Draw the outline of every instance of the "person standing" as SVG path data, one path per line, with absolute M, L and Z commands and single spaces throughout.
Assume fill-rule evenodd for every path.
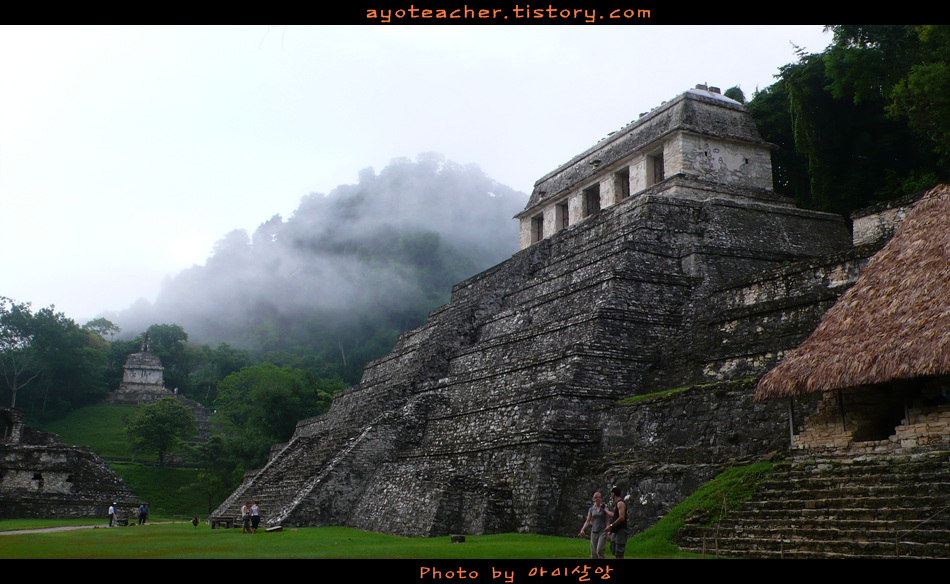
M 242 534 L 250 533 L 250 502 L 245 502 L 241 508 L 242 530 Z
M 117 518 L 116 517 L 116 512 L 115 501 L 109 507 L 108 513 L 109 515 L 109 526 L 110 528 L 116 525 Z
M 256 533 L 260 520 L 260 510 L 257 500 L 252 505 L 250 509 L 251 529 L 251 533 Z
M 623 559 L 628 535 L 627 530 L 627 526 L 626 505 L 621 496 L 621 491 L 619 487 L 614 487 L 611 491 L 611 495 L 614 500 L 615 506 L 612 518 L 607 524 L 605 529 L 610 535 L 610 543 L 611 553 L 618 559 Z
M 606 526 L 613 514 L 607 510 L 600 492 L 596 492 L 593 496 L 593 503 L 588 512 L 586 520 L 579 533 L 579 536 L 584 536 L 585 529 L 589 526 L 591 527 L 590 540 L 591 559 L 606 559 L 605 550 L 607 538 Z

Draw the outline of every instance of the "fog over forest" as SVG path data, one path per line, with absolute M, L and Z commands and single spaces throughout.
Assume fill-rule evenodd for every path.
M 460 165 L 432 152 L 395 160 L 377 173 L 371 168 L 360 170 L 358 184 L 340 185 L 327 194 L 314 193 L 304 196 L 290 218 L 266 217 L 252 234 L 239 228 L 221 237 L 204 265 L 195 265 L 166 280 L 154 304 L 142 300 L 112 317 L 123 329 L 123 336 L 133 336 L 154 323 L 173 323 L 183 326 L 192 342 L 209 343 L 224 342 L 256 352 L 323 353 L 323 359 L 343 360 L 354 350 L 372 357 L 384 353 L 396 335 L 423 322 L 427 311 L 447 302 L 452 285 L 510 257 L 518 249 L 518 225 L 512 216 L 523 208 L 528 196 L 490 179 L 476 165 Z

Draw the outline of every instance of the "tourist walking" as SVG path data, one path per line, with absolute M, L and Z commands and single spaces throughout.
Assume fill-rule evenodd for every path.
M 138 510 L 139 515 L 138 516 L 138 525 L 144 525 L 146 521 L 148 514 L 149 507 L 147 503 L 143 503 Z
M 589 509 L 586 520 L 578 535 L 584 537 L 587 526 L 591 526 L 590 539 L 590 550 L 592 559 L 606 559 L 605 552 L 607 538 L 606 525 L 613 515 L 612 512 L 607 510 L 600 492 L 596 492 L 593 496 L 593 504 Z
M 612 518 L 609 520 L 605 529 L 610 535 L 610 549 L 612 554 L 618 559 L 623 559 L 628 536 L 627 529 L 626 505 L 621 496 L 621 491 L 619 487 L 614 487 L 611 491 L 611 495 L 614 500 L 615 507 Z
M 116 503 L 113 502 L 110 506 L 108 511 L 109 517 L 109 526 L 110 528 L 115 526 L 117 521 L 116 514 L 116 506 L 115 508 Z

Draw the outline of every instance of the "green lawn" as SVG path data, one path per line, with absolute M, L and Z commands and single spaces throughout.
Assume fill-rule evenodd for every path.
M 453 544 L 449 537 L 429 538 L 407 538 L 361 531 L 343 527 L 295 528 L 273 533 L 241 534 L 239 529 L 212 530 L 202 522 L 196 528 L 189 523 L 150 524 L 143 527 L 136 526 L 105 528 L 106 521 L 59 521 L 57 525 L 98 524 L 100 528 L 51 533 L 12 534 L 0 536 L 0 558 L 141 558 L 164 559 L 232 558 L 417 559 L 588 559 L 589 543 L 587 539 L 520 534 L 467 536 L 466 542 Z M 626 558 L 634 559 L 661 558 L 672 559 L 697 557 L 680 551 L 670 542 L 670 526 L 664 527 L 662 523 L 634 537 L 628 543 Z M 0 531 L 18 530 L 49 526 L 49 520 L 0 520 Z
M 88 558 L 143 559 L 204 558 L 232 559 L 243 558 L 457 559 L 585 559 L 590 551 L 587 540 L 579 538 L 566 538 L 520 534 L 469 536 L 464 543 L 452 544 L 449 537 L 429 538 L 403 538 L 339 527 L 289 529 L 274 533 L 241 534 L 240 529 L 211 529 L 203 523 L 196 528 L 189 523 L 177 523 L 111 528 L 85 529 L 65 532 L 0 535 L 0 558 L 65 559 Z

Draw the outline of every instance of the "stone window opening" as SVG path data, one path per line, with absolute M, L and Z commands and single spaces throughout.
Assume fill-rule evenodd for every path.
M 600 185 L 596 184 L 588 188 L 583 191 L 584 216 L 588 217 L 599 212 L 601 207 L 600 194 Z
M 625 169 L 624 171 L 616 172 L 614 175 L 616 194 L 616 200 L 620 201 L 630 196 L 630 181 L 629 170 Z
M 655 153 L 647 156 L 647 186 L 651 186 L 660 182 L 665 178 L 663 150 L 660 150 Z
M 544 226 L 543 215 L 536 215 L 532 220 L 532 243 L 536 243 L 542 240 L 544 236 Z
M 561 203 L 556 206 L 556 225 L 558 230 L 566 229 L 569 225 L 569 208 L 567 203 Z

